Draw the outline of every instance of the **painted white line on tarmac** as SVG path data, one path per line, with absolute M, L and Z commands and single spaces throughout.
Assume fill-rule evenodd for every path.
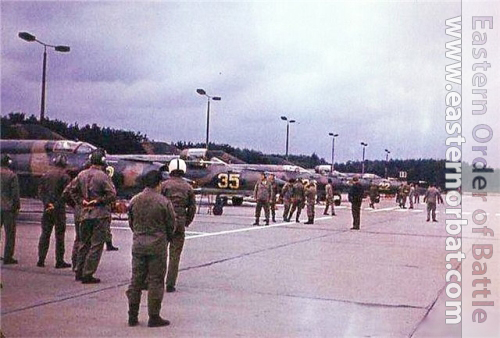
M 375 209 L 371 211 L 371 213 L 376 212 L 390 211 L 398 209 L 400 207 L 389 207 L 387 208 Z

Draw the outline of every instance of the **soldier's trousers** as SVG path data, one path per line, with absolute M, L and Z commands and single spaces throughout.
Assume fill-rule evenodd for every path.
M 409 200 L 410 208 L 413 208 L 414 207 L 413 196 L 409 196 Z
M 432 220 L 436 220 L 436 203 L 431 202 L 427 202 L 427 220 L 430 220 L 431 212 L 432 214 Z
M 288 201 L 284 200 L 284 206 L 283 219 L 286 221 L 288 218 L 291 206 L 291 201 Z
M 132 273 L 131 282 L 126 293 L 129 304 L 140 304 L 143 285 L 147 282 L 148 288 L 148 312 L 149 316 L 154 316 L 160 314 L 162 300 L 164 295 L 164 286 L 163 282 L 165 278 L 166 270 L 166 252 L 161 254 L 151 255 L 147 255 L 132 253 Z
M 353 219 L 353 228 L 359 229 L 360 227 L 360 220 L 361 204 L 356 203 L 352 203 L 351 206 L 352 215 Z
M 314 202 L 312 203 L 307 203 L 307 215 L 308 219 L 314 220 L 315 214 L 315 204 Z
M 9 260 L 13 258 L 14 251 L 15 247 L 16 231 L 16 213 L 11 211 L 0 211 L 0 224 L 5 227 L 5 232 L 4 255 L 4 260 Z
M 38 250 L 39 261 L 44 262 L 46 258 L 50 243 L 50 238 L 52 233 L 52 229 L 55 228 L 55 234 L 56 246 L 55 250 L 56 262 L 64 262 L 65 244 L 66 216 L 65 210 L 52 210 L 50 211 L 44 211 L 42 218 L 42 222 L 41 227 L 42 231 L 39 239 Z
M 261 213 L 261 209 L 264 208 L 265 220 L 268 221 L 269 221 L 270 211 L 270 204 L 268 201 L 262 200 L 257 200 L 257 203 L 255 211 L 255 218 L 258 219 L 260 218 Z
M 299 220 L 300 215 L 303 207 L 302 200 L 296 200 L 292 202 L 292 205 L 290 213 L 288 216 L 289 220 L 293 215 L 293 214 L 297 209 L 296 220 Z
M 269 205 L 272 219 L 275 220 L 276 208 L 276 200 L 271 200 Z
M 326 200 L 326 204 L 324 212 L 324 214 L 328 214 L 328 209 L 331 205 L 331 210 L 333 215 L 335 212 L 334 206 L 334 202 L 333 198 L 327 198 Z
M 183 224 L 182 227 L 177 228 L 177 231 L 173 234 L 171 239 L 169 242 L 169 255 L 167 275 L 166 282 L 166 286 L 174 287 L 176 284 L 176 279 L 177 281 L 180 259 L 184 244 L 185 240 L 185 228 Z
M 106 240 L 108 223 L 110 219 L 105 218 L 101 219 L 87 219 L 82 221 L 80 225 L 80 236 L 81 240 L 79 249 L 78 250 L 76 272 L 77 275 L 86 276 L 91 276 L 96 272 L 102 255 L 104 244 Z
M 72 250 L 72 255 L 71 257 L 73 269 L 76 270 L 77 260 L 78 251 L 80 246 L 81 239 L 80 238 L 80 223 L 82 222 L 75 220 L 75 237 Z

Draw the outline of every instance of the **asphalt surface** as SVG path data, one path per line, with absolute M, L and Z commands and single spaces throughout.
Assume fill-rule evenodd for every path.
M 120 220 L 117 214 L 112 223 L 114 242 L 120 251 L 104 252 L 96 277 L 102 280 L 100 284 L 86 285 L 76 282 L 70 269 L 55 269 L 53 237 L 45 268 L 36 267 L 38 238 L 40 234 L 41 205 L 35 200 L 23 200 L 17 228 L 16 256 L 19 265 L 2 266 L 1 319 L 2 333 L 7 337 L 144 337 L 148 336 L 205 337 L 403 337 L 460 336 L 460 327 L 444 325 L 443 292 L 445 285 L 445 247 L 444 206 L 438 205 L 438 223 L 426 222 L 425 205 L 420 203 L 414 210 L 398 208 L 392 199 L 385 199 L 373 210 L 363 203 L 360 231 L 350 230 L 352 221 L 348 203 L 336 208 L 337 216 L 323 216 L 324 205 L 316 205 L 316 223 L 305 226 L 306 217 L 304 208 L 300 223 L 282 221 L 281 217 L 269 226 L 252 226 L 254 209 L 248 202 L 239 207 L 226 206 L 222 216 L 211 215 L 206 205 L 201 206 L 195 220 L 188 229 L 176 293 L 165 293 L 161 315 L 172 322 L 170 326 L 161 328 L 147 328 L 147 294 L 143 293 L 138 327 L 127 327 L 127 300 L 125 294 L 131 274 L 131 250 L 132 234 L 125 219 Z M 74 230 L 72 215 L 68 212 L 68 226 L 66 234 L 66 260 L 70 261 Z M 479 241 L 479 235 L 468 234 L 464 241 Z M 276 215 L 282 216 L 281 204 Z M 493 215 L 498 223 L 500 214 Z

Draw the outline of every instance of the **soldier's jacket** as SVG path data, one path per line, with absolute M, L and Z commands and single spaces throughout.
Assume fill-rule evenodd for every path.
M 260 181 L 255 185 L 254 190 L 254 196 L 255 200 L 260 201 L 268 201 L 269 203 L 271 196 L 272 192 L 272 188 L 270 183 L 266 180 L 262 181 Z
M 18 211 L 20 208 L 19 185 L 18 178 L 14 172 L 9 169 L 5 167 L 0 167 L 0 180 L 1 202 L 1 211 Z
M 77 204 L 82 206 L 81 215 L 81 220 L 92 219 L 111 218 L 111 205 L 116 199 L 116 191 L 110 177 L 100 168 L 96 166 L 91 166 L 90 168 L 80 172 L 76 178 L 76 184 L 70 188 L 69 192 L 72 200 Z M 97 202 L 91 206 L 85 206 L 83 202 L 85 201 L 89 202 L 93 200 Z
M 314 205 L 316 200 L 317 189 L 315 185 L 311 184 L 305 188 L 305 195 L 307 203 L 307 204 L 312 205 Z
M 170 176 L 170 178 L 163 182 L 161 186 L 161 194 L 170 200 L 174 208 L 179 225 L 189 226 L 193 220 L 196 212 L 196 202 L 193 188 L 187 182 L 182 179 L 182 177 Z
M 350 188 L 348 196 L 349 202 L 353 204 L 357 204 L 361 205 L 362 204 L 363 196 L 364 193 L 363 188 L 359 182 L 353 184 Z
M 377 186 L 373 184 L 370 187 L 369 193 L 370 197 L 370 198 L 374 199 L 379 195 L 379 191 Z
M 271 195 L 270 199 L 272 202 L 276 202 L 276 200 L 278 192 L 278 184 L 274 181 L 273 181 L 270 183 L 271 187 Z
M 293 185 L 292 192 L 292 198 L 296 199 L 297 200 L 303 200 L 305 199 L 304 186 L 301 182 L 297 182 Z
M 334 196 L 333 187 L 331 183 L 327 183 L 329 184 L 326 184 L 325 189 L 326 195 L 326 199 L 330 200 L 333 199 Z
M 424 199 L 424 202 L 436 204 L 438 202 L 442 203 L 443 201 L 440 193 L 439 190 L 434 187 L 430 187 L 426 192 Z
M 70 176 L 66 172 L 63 168 L 57 168 L 51 170 L 42 176 L 40 182 L 38 192 L 39 196 L 43 203 L 46 208 L 48 204 L 52 204 L 57 209 L 64 211 L 65 209 L 65 200 L 63 196 L 63 192 L 65 188 L 71 180 Z
M 410 188 L 409 185 L 405 184 L 402 187 L 402 193 L 404 196 L 408 196 L 409 192 L 410 192 Z
M 410 187 L 409 194 L 410 197 L 413 197 L 415 194 L 415 189 L 414 187 Z
M 290 201 L 290 200 L 292 197 L 292 193 L 293 185 L 289 182 L 287 182 L 283 187 L 281 193 L 281 195 L 284 201 Z
M 79 222 L 80 220 L 82 207 L 73 200 L 71 195 L 71 191 L 77 184 L 77 177 L 75 177 L 67 184 L 63 191 L 62 196 L 63 199 L 65 203 L 71 206 L 74 210 L 74 216 L 75 222 Z
M 129 205 L 128 216 L 129 225 L 133 233 L 133 238 L 132 253 L 147 255 L 162 254 L 166 252 L 166 246 L 169 239 L 175 231 L 176 217 L 173 205 L 169 200 L 154 189 L 146 187 L 143 191 L 132 198 Z

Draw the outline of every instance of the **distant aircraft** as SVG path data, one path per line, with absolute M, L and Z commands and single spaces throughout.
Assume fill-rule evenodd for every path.
M 89 155 L 97 147 L 85 142 L 78 142 L 67 140 L 0 140 L 0 147 L 2 154 L 9 154 L 12 160 L 11 168 L 18 174 L 22 196 L 37 197 L 38 182 L 41 176 L 54 166 L 53 159 L 60 154 L 65 154 L 68 160 L 67 170 L 71 177 L 75 176 L 88 165 Z M 154 169 L 163 170 L 164 164 L 148 160 L 118 155 L 106 155 L 108 165 L 107 170 L 110 174 L 120 197 L 129 198 L 141 190 L 143 186 L 140 181 L 141 176 Z

